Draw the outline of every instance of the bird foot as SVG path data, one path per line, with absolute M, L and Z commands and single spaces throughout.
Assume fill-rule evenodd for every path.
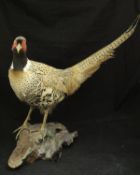
M 28 124 L 26 124 L 28 123 L 24 124 L 19 127 L 12 132 L 15 133 L 17 132 L 16 136 L 16 140 L 17 140 L 20 134 L 23 130 L 28 130 Z
M 44 141 L 44 140 L 46 136 L 46 128 L 42 127 L 41 127 L 39 131 L 40 137 L 40 141 Z

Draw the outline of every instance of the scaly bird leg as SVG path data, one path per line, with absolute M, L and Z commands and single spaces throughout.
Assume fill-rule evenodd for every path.
M 14 129 L 14 133 L 18 131 L 17 136 L 16 134 L 16 139 L 17 139 L 23 129 L 27 129 L 28 127 L 28 122 L 30 119 L 31 114 L 33 110 L 33 107 L 30 107 L 28 114 L 23 124 L 21 125 L 23 126 L 21 126 L 15 130 Z
M 46 131 L 46 123 L 48 116 L 48 111 L 45 111 L 45 116 L 44 114 L 43 122 L 40 129 L 40 133 L 43 139 L 44 139 Z

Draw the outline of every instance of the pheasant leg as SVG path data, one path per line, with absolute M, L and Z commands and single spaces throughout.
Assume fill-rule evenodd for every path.
M 43 140 L 46 134 L 46 123 L 48 116 L 48 111 L 46 111 L 43 119 L 43 122 L 40 129 L 40 133 L 42 137 Z
M 24 122 L 20 127 L 13 131 L 15 132 L 13 133 L 18 132 L 16 136 L 16 140 L 17 139 L 21 132 L 23 130 L 28 128 L 28 122 L 30 119 L 31 114 L 33 110 L 33 109 L 34 108 L 30 107 L 28 114 Z

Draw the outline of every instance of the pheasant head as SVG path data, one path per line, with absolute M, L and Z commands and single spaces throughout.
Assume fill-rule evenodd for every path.
M 13 58 L 13 62 L 12 63 L 13 69 L 18 70 L 24 70 L 22 69 L 26 66 L 28 59 L 26 55 L 27 49 L 26 38 L 22 36 L 19 36 L 15 38 L 12 45 Z

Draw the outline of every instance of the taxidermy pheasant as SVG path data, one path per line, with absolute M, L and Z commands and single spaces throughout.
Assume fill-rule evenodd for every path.
M 11 66 L 9 70 L 9 76 L 10 84 L 17 97 L 22 101 L 27 103 L 30 107 L 27 117 L 23 124 L 19 129 L 18 136 L 21 130 L 28 127 L 28 123 L 31 114 L 34 108 L 38 108 L 44 116 L 43 122 L 40 129 L 40 133 L 43 135 L 46 126 L 46 122 L 48 115 L 57 104 L 64 100 L 66 96 L 70 96 L 78 90 L 82 83 L 83 83 L 99 69 L 102 63 L 109 59 L 113 57 L 113 54 L 116 48 L 117 48 L 131 36 L 134 32 L 139 20 L 140 16 L 137 16 L 133 24 L 121 35 L 115 40 L 111 43 L 100 50 L 91 55 L 79 63 L 78 63 L 71 67 L 64 69 L 59 69 L 39 62 L 33 61 L 27 58 L 26 54 L 27 50 L 26 40 L 23 36 L 16 37 L 12 45 L 13 59 Z

